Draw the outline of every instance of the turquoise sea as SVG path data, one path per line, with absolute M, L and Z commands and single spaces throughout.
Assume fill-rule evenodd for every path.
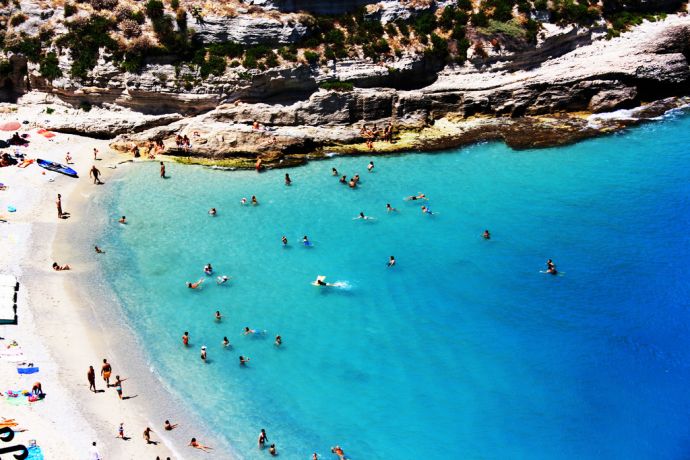
M 688 271 L 690 256 L 690 117 L 677 114 L 626 132 L 556 149 L 513 151 L 501 143 L 488 143 L 441 153 L 396 156 L 334 158 L 289 170 L 228 172 L 168 163 L 169 179 L 158 178 L 158 163 L 132 165 L 107 198 L 103 213 L 110 219 L 126 214 L 129 225 L 110 224 L 100 243 L 109 250 L 101 265 L 137 334 L 147 344 L 150 362 L 180 396 L 246 459 L 268 458 L 255 444 L 261 427 L 284 459 L 309 459 L 313 451 L 331 459 L 330 447 L 339 443 L 350 459 L 686 458 L 690 449 L 690 305 Z M 361 186 L 352 191 L 329 173 L 334 166 L 342 174 L 361 176 Z M 345 287 L 320 288 L 310 285 L 318 274 Z M 551 257 L 563 276 L 539 273 Z M 207 278 L 202 290 L 189 290 L 184 282 Z M 408 202 L 404 196 L 425 192 L 429 202 Z M 266 332 L 264 336 L 243 336 L 244 326 Z M 241 198 L 258 197 L 259 206 L 241 206 Z M 225 286 L 216 286 L 215 275 L 233 276 Z M 207 365 L 198 356 L 201 345 L 209 347 Z M 190 331 L 191 347 L 182 347 L 182 332 Z M 202 267 L 211 262 L 215 276 L 206 278 Z M 237 364 L 240 354 L 251 358 L 246 369 Z M 435 215 L 422 215 L 420 204 L 428 204 Z M 376 220 L 352 220 L 362 211 Z M 272 339 L 280 333 L 284 345 L 276 349 Z M 314 243 L 310 248 L 300 244 L 304 234 Z M 385 265 L 392 254 L 398 262 L 392 269 Z M 486 228 L 493 234 L 490 241 L 480 238 Z M 221 323 L 213 321 L 216 309 L 224 315 Z M 211 207 L 219 209 L 216 218 L 206 214 Z M 374 173 L 366 172 L 369 160 L 375 163 Z M 294 185 L 283 185 L 286 171 Z M 233 347 L 220 346 L 225 335 Z M 386 213 L 386 202 L 399 211 Z

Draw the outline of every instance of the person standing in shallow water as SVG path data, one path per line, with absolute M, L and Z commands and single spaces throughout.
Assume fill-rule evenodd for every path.
M 489 230 L 485 230 L 482 236 L 485 240 L 489 240 L 491 237 Z
M 265 430 L 266 429 L 261 429 L 261 431 L 258 438 L 258 446 L 261 450 L 262 449 L 265 447 L 265 443 L 269 441 L 268 440 Z
M 164 162 L 161 161 L 160 164 L 160 177 L 162 178 L 166 178 L 166 170 Z
M 185 347 L 189 345 L 189 333 L 186 331 L 185 331 L 182 337 L 182 342 Z
M 291 180 L 290 176 L 286 172 L 285 177 L 285 185 L 290 186 L 292 181 Z

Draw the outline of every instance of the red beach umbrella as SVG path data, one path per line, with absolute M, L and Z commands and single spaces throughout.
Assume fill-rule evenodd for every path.
M 0 130 L 5 131 L 17 131 L 21 126 L 22 125 L 18 122 L 15 121 L 11 122 L 7 122 L 0 124 Z

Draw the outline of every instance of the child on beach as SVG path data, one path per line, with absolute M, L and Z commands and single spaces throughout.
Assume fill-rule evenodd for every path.
M 118 429 L 118 437 L 122 439 L 126 438 L 125 437 L 124 432 L 124 422 L 121 422 Z
M 119 375 L 116 375 L 114 385 L 119 398 L 121 401 L 123 398 L 122 393 L 123 391 L 122 386 L 122 382 L 128 379 L 124 378 L 126 379 L 121 379 Z

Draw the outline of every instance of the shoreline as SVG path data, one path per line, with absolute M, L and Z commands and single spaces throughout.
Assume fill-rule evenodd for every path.
M 30 408 L 3 405 L 2 416 L 15 419 L 26 432 L 18 433 L 15 440 L 26 445 L 34 438 L 48 458 L 85 458 L 94 440 L 103 458 L 208 458 L 216 456 L 198 453 L 186 446 L 192 436 L 221 447 L 198 422 L 198 418 L 151 370 L 145 353 L 132 353 L 132 345 L 138 344 L 138 350 L 144 350 L 126 324 L 126 319 L 119 307 L 111 310 L 106 286 L 101 284 L 100 292 L 84 292 L 81 286 L 91 286 L 87 280 L 97 278 L 97 266 L 86 255 L 93 249 L 91 241 L 80 240 L 81 235 L 93 235 L 90 239 L 96 239 L 88 214 L 95 192 L 107 192 L 107 181 L 114 176 L 105 165 L 121 161 L 121 157 L 108 149 L 106 142 L 74 135 L 59 135 L 50 142 L 32 134 L 28 155 L 61 161 L 66 150 L 71 151 L 81 179 L 76 180 L 57 174 L 50 183 L 39 167 L 0 169 L 0 180 L 10 187 L 0 195 L 2 210 L 10 202 L 17 207 L 17 213 L 7 215 L 9 222 L 0 228 L 0 238 L 15 244 L 2 257 L 7 259 L 0 272 L 15 275 L 21 283 L 18 307 L 19 325 L 0 326 L 1 346 L 17 339 L 25 359 L 40 368 L 39 373 L 24 377 L 17 377 L 14 363 L 0 356 L 0 376 L 9 389 L 31 389 L 32 382 L 40 381 L 47 396 Z M 113 373 L 129 379 L 124 385 L 124 395 L 140 395 L 134 399 L 119 401 L 113 388 L 96 394 L 89 391 L 86 374 L 89 364 L 96 368 L 96 388 L 104 391 L 104 383 L 98 374 L 103 356 L 113 363 Z M 88 175 L 93 145 L 101 151 L 99 165 L 106 185 L 101 188 L 91 184 Z M 71 213 L 70 219 L 56 220 L 54 202 L 56 193 L 62 193 L 64 210 Z M 53 260 L 73 266 L 71 271 L 55 272 L 49 267 Z M 152 438 L 158 445 L 146 445 L 142 433 L 147 425 L 154 431 Z M 162 425 L 165 418 L 182 425 L 172 432 L 164 432 Z M 119 422 L 124 422 L 127 441 L 116 439 Z M 154 406 L 172 408 L 165 417 Z M 17 229 L 23 234 L 17 242 Z

